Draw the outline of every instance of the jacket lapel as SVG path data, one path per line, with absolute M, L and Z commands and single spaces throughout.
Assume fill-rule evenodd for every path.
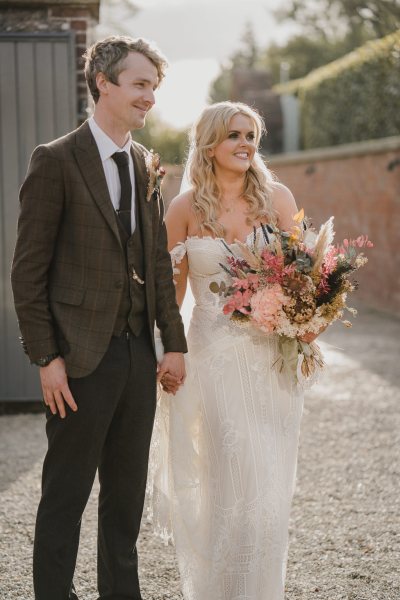
M 140 219 L 142 230 L 142 234 L 144 254 L 146 270 L 151 264 L 152 249 L 153 243 L 152 208 L 152 202 L 146 200 L 148 185 L 148 181 L 149 177 L 147 171 L 143 151 L 133 142 L 131 150 L 134 165 L 136 189 L 136 200 L 140 214 Z
M 73 149 L 78 166 L 90 192 L 94 200 L 106 221 L 114 233 L 121 246 L 121 242 L 118 227 L 114 210 L 110 197 L 102 163 L 98 149 L 87 122 L 86 122 L 76 131 L 76 145 Z

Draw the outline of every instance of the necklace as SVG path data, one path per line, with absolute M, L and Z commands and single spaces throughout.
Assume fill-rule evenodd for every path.
M 224 212 L 229 214 L 234 212 L 236 202 L 243 196 L 241 195 L 236 198 L 231 200 L 227 207 L 226 205 L 224 205 L 221 201 L 221 208 L 222 208 Z

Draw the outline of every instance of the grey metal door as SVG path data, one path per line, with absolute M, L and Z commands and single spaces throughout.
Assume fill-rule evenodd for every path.
M 18 339 L 19 333 L 14 309 L 9 275 L 15 241 L 16 227 L 18 212 L 18 190 L 24 178 L 32 151 L 38 144 L 48 142 L 65 134 L 76 126 L 76 78 L 73 34 L 69 33 L 50 34 L 0 34 L 0 400 L 29 400 L 41 397 L 36 367 L 31 367 L 20 346 Z

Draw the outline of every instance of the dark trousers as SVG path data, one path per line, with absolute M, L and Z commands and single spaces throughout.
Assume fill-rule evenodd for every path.
M 138 337 L 124 333 L 120 338 L 113 337 L 107 352 L 96 370 L 87 377 L 69 380 L 70 389 L 78 406 L 76 414 L 69 410 L 66 418 L 62 419 L 48 410 L 46 427 L 48 448 L 43 467 L 42 494 L 37 516 L 34 547 L 34 587 L 36 600 L 77 600 L 77 596 L 73 584 L 73 577 L 78 549 L 81 518 L 91 491 L 97 468 L 100 482 L 98 540 L 98 588 L 101 600 L 141 600 L 138 578 L 136 544 L 143 509 L 150 442 L 156 403 L 156 362 L 152 349 L 148 331 L 146 326 Z

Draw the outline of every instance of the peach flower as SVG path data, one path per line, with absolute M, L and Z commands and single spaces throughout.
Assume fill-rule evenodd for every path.
M 250 301 L 252 312 L 252 318 L 261 329 L 262 330 L 267 333 L 273 333 L 276 323 L 277 315 L 280 310 L 289 300 L 284 294 L 280 285 L 278 284 L 274 284 L 270 286 L 257 291 L 252 297 Z

